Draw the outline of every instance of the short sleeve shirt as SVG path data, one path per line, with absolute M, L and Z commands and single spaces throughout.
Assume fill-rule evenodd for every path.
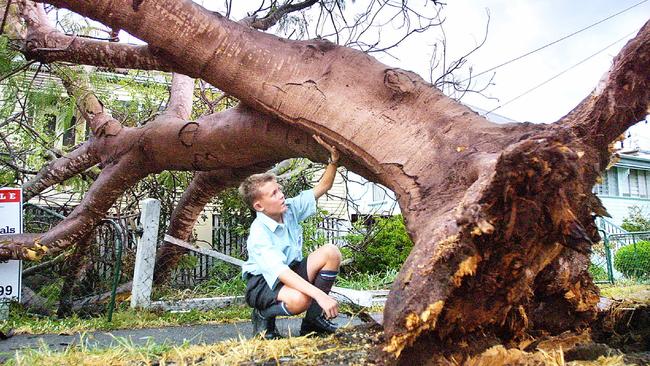
M 307 190 L 302 192 L 297 196 L 286 200 L 287 209 L 283 216 L 283 223 L 279 223 L 263 213 L 259 212 L 251 225 L 250 232 L 247 242 L 248 259 L 242 267 L 242 274 L 263 275 L 270 288 L 274 289 L 278 282 L 279 274 L 286 270 L 293 261 L 302 260 L 302 246 L 303 242 L 301 222 L 316 212 L 316 202 L 313 190 Z

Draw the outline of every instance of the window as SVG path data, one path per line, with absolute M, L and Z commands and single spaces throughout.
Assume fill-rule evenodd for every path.
M 385 192 L 382 187 L 376 184 L 372 184 L 372 201 L 374 202 L 383 201 L 385 198 Z
M 608 177 L 609 173 L 607 170 L 601 177 L 602 182 L 600 184 L 596 184 L 594 191 L 597 195 L 609 195 L 609 179 Z
M 647 177 L 648 171 L 640 170 L 638 172 L 638 177 L 639 183 L 638 181 L 639 191 L 639 196 L 642 197 L 648 197 L 647 181 Z
M 617 171 L 618 175 L 619 191 L 620 195 L 623 196 L 629 197 L 630 195 L 630 186 L 629 181 L 630 169 L 628 168 L 618 168 Z
M 602 174 L 601 178 L 602 182 L 600 184 L 596 184 L 593 191 L 595 193 L 598 195 L 607 196 L 618 196 L 618 173 L 617 168 L 613 167 Z
M 623 196 L 636 197 L 648 197 L 648 176 L 650 173 L 644 170 L 638 169 L 620 169 L 626 171 L 628 176 L 623 179 L 622 184 L 625 188 L 625 191 L 621 192 Z
M 630 169 L 628 176 L 629 183 L 630 189 L 630 196 L 635 197 L 639 197 L 639 186 L 638 171 L 635 169 Z
M 63 145 L 66 146 L 71 146 L 75 145 L 76 129 L 76 118 L 73 116 L 70 122 L 69 126 L 66 127 L 63 134 Z
M 619 195 L 618 174 L 618 168 L 613 167 L 608 172 L 607 170 L 608 179 L 607 177 L 608 183 L 608 192 L 610 196 L 617 196 Z

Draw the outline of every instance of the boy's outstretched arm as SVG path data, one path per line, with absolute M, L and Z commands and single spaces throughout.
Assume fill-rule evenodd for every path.
M 314 195 L 316 199 L 317 199 L 327 192 L 330 188 L 331 189 L 335 178 L 339 154 L 335 146 L 327 145 L 318 135 L 313 135 L 313 137 L 316 141 L 330 152 L 330 158 L 326 170 L 322 176 L 318 183 L 314 188 Z

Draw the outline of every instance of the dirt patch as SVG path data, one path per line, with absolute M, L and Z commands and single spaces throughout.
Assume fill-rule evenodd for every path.
M 534 334 L 528 339 L 507 347 L 503 345 L 497 345 L 487 348 L 481 354 L 460 356 L 447 354 L 433 357 L 427 364 L 434 365 L 465 365 L 469 366 L 530 365 L 650 365 L 650 305 L 627 301 L 616 301 L 605 311 L 601 313 L 593 328 L 579 332 L 565 332 L 559 335 Z M 335 347 L 348 350 L 344 352 L 324 352 L 322 357 L 318 357 L 318 365 L 363 365 L 394 364 L 395 360 L 387 359 L 381 351 L 385 341 L 381 327 L 365 325 L 350 329 L 337 334 L 331 344 L 320 344 L 319 349 L 323 351 Z M 286 364 L 301 364 L 299 360 L 286 360 Z

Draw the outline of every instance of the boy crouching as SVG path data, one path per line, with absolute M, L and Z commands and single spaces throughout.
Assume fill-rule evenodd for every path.
M 338 316 L 338 302 L 328 295 L 335 281 L 341 260 L 341 253 L 336 246 L 329 244 L 322 246 L 303 259 L 302 252 L 302 227 L 298 224 L 316 212 L 316 200 L 331 188 L 335 177 L 339 155 L 335 147 L 327 145 L 318 136 L 313 137 L 330 152 L 331 156 L 325 172 L 314 189 L 301 192 L 298 196 L 286 200 L 274 175 L 267 173 L 253 175 L 245 180 L 238 189 L 247 204 L 255 210 L 257 215 L 251 226 L 247 243 L 248 259 L 242 268 L 243 275 L 247 282 L 246 301 L 253 308 L 252 319 L 254 334 L 263 334 L 266 339 L 282 338 L 276 327 L 275 320 L 278 315 L 294 315 L 306 311 L 300 330 L 300 335 L 305 335 L 312 332 L 326 334 L 335 332 L 338 327 L 328 320 Z

